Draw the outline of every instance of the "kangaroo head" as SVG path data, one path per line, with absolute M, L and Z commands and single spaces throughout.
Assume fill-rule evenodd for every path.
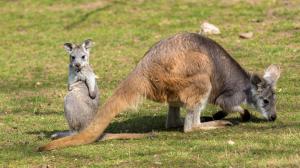
M 70 57 L 70 65 L 75 68 L 76 71 L 80 71 L 82 67 L 90 63 L 89 62 L 90 49 L 92 46 L 92 40 L 88 39 L 81 43 L 83 44 L 78 45 L 71 43 L 65 43 L 64 46 L 65 49 L 68 53 Z
M 258 111 L 260 111 L 265 118 L 270 121 L 274 121 L 276 118 L 276 98 L 275 91 L 276 83 L 280 76 L 280 69 L 278 66 L 274 65 L 270 65 L 265 71 L 263 77 L 261 77 L 255 74 L 251 76 L 251 86 L 252 100 L 251 104 L 255 106 L 256 107 Z

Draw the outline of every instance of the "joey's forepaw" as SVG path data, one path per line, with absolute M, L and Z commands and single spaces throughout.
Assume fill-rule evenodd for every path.
M 94 92 L 90 93 L 89 95 L 91 99 L 95 99 L 96 97 L 96 93 Z

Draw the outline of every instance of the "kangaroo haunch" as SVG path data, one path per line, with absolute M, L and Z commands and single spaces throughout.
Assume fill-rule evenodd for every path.
M 180 108 L 183 107 L 187 109 L 187 113 L 184 122 L 184 132 L 212 129 L 224 127 L 231 124 L 229 121 L 219 120 L 201 123 L 200 116 L 207 103 L 215 104 L 221 107 L 223 111 L 230 112 L 234 111 L 245 112 L 240 105 L 244 103 L 255 106 L 263 115 L 267 120 L 272 121 L 276 120 L 275 97 L 275 85 L 280 75 L 280 71 L 277 66 L 272 65 L 267 68 L 263 77 L 246 72 L 220 45 L 210 39 L 194 33 L 182 33 L 163 40 L 157 43 L 147 51 L 143 59 L 138 63 L 136 67 L 118 87 L 114 93 L 98 111 L 90 125 L 78 134 L 55 140 L 46 145 L 39 148 L 39 151 L 49 150 L 71 146 L 91 143 L 95 141 L 103 132 L 108 125 L 115 116 L 129 107 L 137 104 L 143 97 L 159 102 L 168 102 L 169 108 L 166 124 L 167 127 L 174 127 L 181 125 L 180 114 Z

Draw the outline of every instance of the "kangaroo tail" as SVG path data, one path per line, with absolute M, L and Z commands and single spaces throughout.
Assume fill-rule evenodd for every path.
M 139 139 L 143 138 L 150 137 L 150 138 L 155 136 L 156 135 L 152 132 L 150 133 L 118 133 L 120 134 L 112 133 L 107 133 L 103 134 L 103 136 L 98 140 L 101 141 L 116 139 Z
M 146 93 L 147 82 L 140 77 L 134 77 L 132 73 L 128 78 L 121 83 L 118 88 L 115 92 L 105 103 L 98 111 L 93 120 L 86 128 L 77 134 L 59 139 L 53 141 L 45 145 L 38 148 L 38 151 L 45 151 L 62 148 L 70 146 L 74 146 L 91 143 L 95 141 L 100 137 L 111 121 L 116 115 L 130 107 L 136 105 Z

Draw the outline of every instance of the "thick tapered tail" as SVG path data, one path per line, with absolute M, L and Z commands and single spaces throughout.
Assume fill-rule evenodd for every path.
M 127 79 L 127 80 L 123 81 L 116 91 L 106 102 L 99 110 L 96 115 L 94 119 L 88 127 L 79 133 L 75 135 L 70 136 L 55 140 L 45 145 L 38 148 L 38 151 L 44 151 L 73 146 L 91 143 L 95 141 L 100 137 L 111 121 L 116 115 L 130 107 L 136 105 L 141 99 L 145 93 L 145 87 L 139 87 L 145 85 L 140 79 L 139 81 L 135 80 L 131 80 Z
M 116 139 L 139 139 L 149 137 L 153 137 L 156 135 L 152 132 L 150 133 L 118 133 L 120 134 L 114 133 L 107 133 L 103 134 L 103 136 L 98 140 L 101 141 Z

